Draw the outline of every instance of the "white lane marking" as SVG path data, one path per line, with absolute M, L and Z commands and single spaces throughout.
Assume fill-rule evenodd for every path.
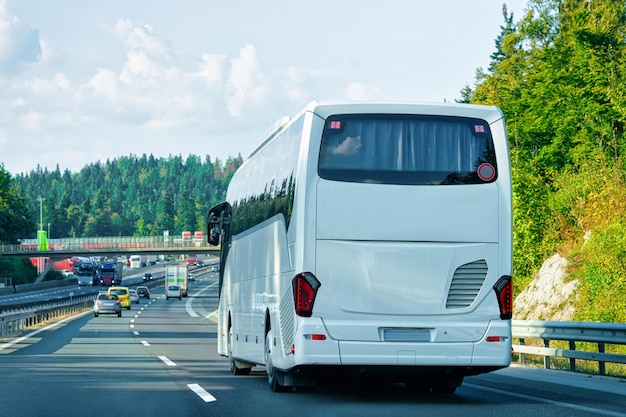
M 176 364 L 172 361 L 171 360 L 164 356 L 158 356 L 159 359 L 163 361 L 163 362 L 169 366 L 176 366 Z
M 200 386 L 201 385 L 195 384 L 188 384 L 187 386 L 203 400 L 206 402 L 211 402 L 216 401 L 216 398 L 214 397 Z
M 218 314 L 218 310 L 216 310 L 206 316 L 206 318 L 211 318 L 209 317 L 216 316 Z
M 199 295 L 206 290 L 215 286 L 220 282 L 215 282 L 205 287 L 204 288 L 188 298 L 186 302 L 186 306 L 185 307 L 188 314 L 192 317 L 199 317 L 199 315 L 193 310 L 192 306 L 192 302 L 195 297 Z
M 129 328 L 130 326 L 130 328 L 134 328 L 134 324 L 130 324 Z
M 528 395 L 516 393 L 488 387 L 486 387 L 469 383 L 464 383 L 463 386 L 466 386 L 481 390 L 488 391 L 502 395 L 506 395 L 531 401 L 550 404 L 561 407 L 569 408 L 580 411 L 589 412 L 610 416 L 620 417 L 624 417 L 624 413 L 605 410 L 583 406 L 557 401 L 535 397 Z
M 149 342 L 148 342 L 144 340 L 142 340 L 141 343 L 145 346 L 150 346 Z
M 129 321 L 132 323 L 135 321 L 134 318 Z M 135 317 L 136 317 L 136 316 L 135 315 Z
M 135 331 L 133 332 L 135 336 L 139 336 L 140 333 L 137 331 Z

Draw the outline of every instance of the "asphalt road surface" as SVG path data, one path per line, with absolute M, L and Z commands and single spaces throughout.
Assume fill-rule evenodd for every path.
M 263 367 L 255 367 L 250 376 L 232 376 L 226 359 L 216 354 L 216 325 L 212 313 L 217 307 L 216 273 L 208 273 L 199 277 L 197 282 L 191 284 L 189 298 L 165 300 L 162 288 L 154 289 L 150 300 L 143 298 L 120 318 L 114 315 L 96 317 L 87 313 L 42 330 L 16 343 L 0 343 L 0 416 L 30 417 L 63 416 L 117 417 L 134 416 L 214 416 L 227 417 L 250 416 L 295 416 L 299 417 L 370 416 L 456 416 L 505 417 L 626 416 L 626 382 L 616 379 L 529 368 L 514 367 L 489 374 L 467 378 L 454 395 L 416 395 L 408 392 L 402 384 L 340 383 L 322 386 L 312 392 L 271 393 Z

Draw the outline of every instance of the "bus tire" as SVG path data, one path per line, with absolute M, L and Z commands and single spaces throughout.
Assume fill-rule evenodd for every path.
M 271 330 L 266 334 L 265 349 L 265 362 L 266 370 L 268 378 L 268 383 L 272 392 L 288 392 L 292 390 L 292 387 L 286 386 L 281 385 L 278 379 L 278 374 L 280 371 L 276 370 L 273 366 L 271 351 L 272 345 L 271 343 L 272 339 L 272 332 Z

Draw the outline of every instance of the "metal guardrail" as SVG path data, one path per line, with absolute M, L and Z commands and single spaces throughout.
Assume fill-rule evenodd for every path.
M 37 305 L 30 305 L 26 307 L 2 310 L 0 314 L 0 338 L 8 338 L 16 336 L 26 330 L 53 322 L 57 321 L 61 318 L 80 313 L 93 307 L 93 294 L 88 294 L 75 297 L 73 296 L 51 302 L 41 303 Z
M 513 344 L 513 351 L 519 354 L 520 364 L 524 366 L 527 354 L 543 356 L 544 367 L 550 370 L 552 357 L 569 358 L 569 371 L 577 371 L 576 360 L 594 361 L 598 363 L 598 372 L 601 376 L 606 374 L 606 363 L 626 364 L 626 355 L 617 353 L 605 353 L 606 345 L 626 345 L 626 324 L 618 323 L 570 322 L 540 321 L 523 321 L 513 320 L 512 325 L 513 338 L 518 340 L 519 344 Z M 597 351 L 580 350 L 576 348 L 577 342 L 588 342 L 597 346 Z M 549 346 L 552 341 L 567 342 L 568 349 L 556 348 Z M 531 345 L 526 344 L 530 341 L 535 343 Z M 537 342 L 544 346 L 536 346 Z

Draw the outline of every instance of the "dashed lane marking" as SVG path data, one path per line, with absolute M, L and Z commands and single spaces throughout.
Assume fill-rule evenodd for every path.
M 171 366 L 176 366 L 176 364 L 172 361 L 166 357 L 164 356 L 158 356 L 159 359 L 163 361 L 166 365 Z
M 216 401 L 216 398 L 209 393 L 200 386 L 201 385 L 195 384 L 188 384 L 187 386 L 203 400 L 203 401 L 208 402 L 212 402 Z

